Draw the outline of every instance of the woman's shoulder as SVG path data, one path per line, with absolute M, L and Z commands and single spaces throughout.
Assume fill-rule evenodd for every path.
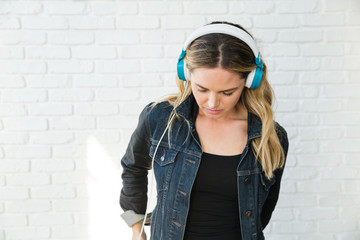
M 147 115 L 147 117 L 150 121 L 155 120 L 165 119 L 167 120 L 169 116 L 173 109 L 173 106 L 167 101 L 162 101 L 160 102 L 152 102 L 146 105 L 142 112 L 142 113 Z

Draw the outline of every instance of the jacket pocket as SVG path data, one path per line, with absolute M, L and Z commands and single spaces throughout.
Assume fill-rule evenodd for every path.
M 150 149 L 150 153 L 149 154 L 152 159 L 155 153 L 155 157 L 154 160 L 157 164 L 161 166 L 165 166 L 175 162 L 176 156 L 178 152 L 178 151 L 165 147 L 159 146 L 156 153 L 155 152 L 156 148 L 156 145 L 152 145 Z
M 260 175 L 260 179 L 263 186 L 266 191 L 270 191 L 269 190 L 271 187 L 276 181 L 276 180 L 275 176 L 270 179 L 268 179 L 265 175 L 263 171 Z

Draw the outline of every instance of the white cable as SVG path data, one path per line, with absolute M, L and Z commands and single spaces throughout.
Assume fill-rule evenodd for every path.
M 152 164 L 151 169 L 153 169 L 153 165 L 156 154 L 159 146 L 169 127 L 172 121 L 176 114 L 175 111 L 175 106 L 172 112 L 172 115 L 162 135 L 159 140 L 154 152 L 152 159 L 151 166 Z M 146 220 L 147 216 L 148 208 L 147 206 L 144 217 L 144 218 L 138 240 L 141 240 L 142 233 L 143 233 Z M 185 89 L 183 94 L 179 102 L 179 106 L 182 103 L 183 99 L 186 94 L 188 86 L 188 81 L 186 81 L 184 82 L 185 86 Z M 149 203 L 150 198 L 151 199 L 153 187 L 153 181 L 154 177 L 151 178 L 149 196 L 147 205 L 148 207 Z

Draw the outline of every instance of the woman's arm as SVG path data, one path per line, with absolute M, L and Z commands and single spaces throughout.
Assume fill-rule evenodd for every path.
M 121 163 L 123 170 L 122 174 L 123 186 L 120 197 L 120 205 L 124 211 L 122 217 L 129 226 L 131 226 L 143 218 L 146 210 L 147 200 L 147 187 L 148 181 L 147 177 L 148 171 L 151 167 L 151 159 L 149 156 L 149 150 L 151 145 L 150 134 L 148 123 L 148 115 L 150 108 L 150 104 L 144 108 L 139 117 L 138 125 L 132 135 L 125 154 L 122 159 Z
M 276 181 L 271 187 L 269 190 L 269 193 L 267 198 L 262 209 L 261 215 L 261 219 L 263 230 L 269 222 L 278 200 L 279 196 L 281 181 L 285 165 L 288 149 L 289 144 L 287 134 L 283 127 L 276 123 L 276 131 L 283 149 L 284 151 L 285 158 L 284 165 L 283 167 L 275 170 L 274 172 L 274 176 L 276 180 Z
M 132 240 L 139 240 L 139 236 L 141 231 L 142 226 L 142 222 L 137 222 L 139 223 L 135 223 L 132 227 L 133 236 L 132 234 Z M 140 240 L 146 240 L 147 238 L 145 233 L 143 230 Z

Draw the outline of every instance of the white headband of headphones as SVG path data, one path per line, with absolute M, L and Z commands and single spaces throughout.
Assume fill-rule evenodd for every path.
M 248 33 L 241 29 L 237 27 L 227 24 L 209 24 L 211 25 L 206 25 L 194 31 L 187 39 L 183 45 L 183 50 L 185 50 L 186 52 L 187 47 L 196 39 L 201 36 L 208 34 L 215 33 L 221 33 L 233 36 L 245 42 L 251 49 L 254 54 L 255 58 L 259 56 L 259 51 L 254 40 Z

